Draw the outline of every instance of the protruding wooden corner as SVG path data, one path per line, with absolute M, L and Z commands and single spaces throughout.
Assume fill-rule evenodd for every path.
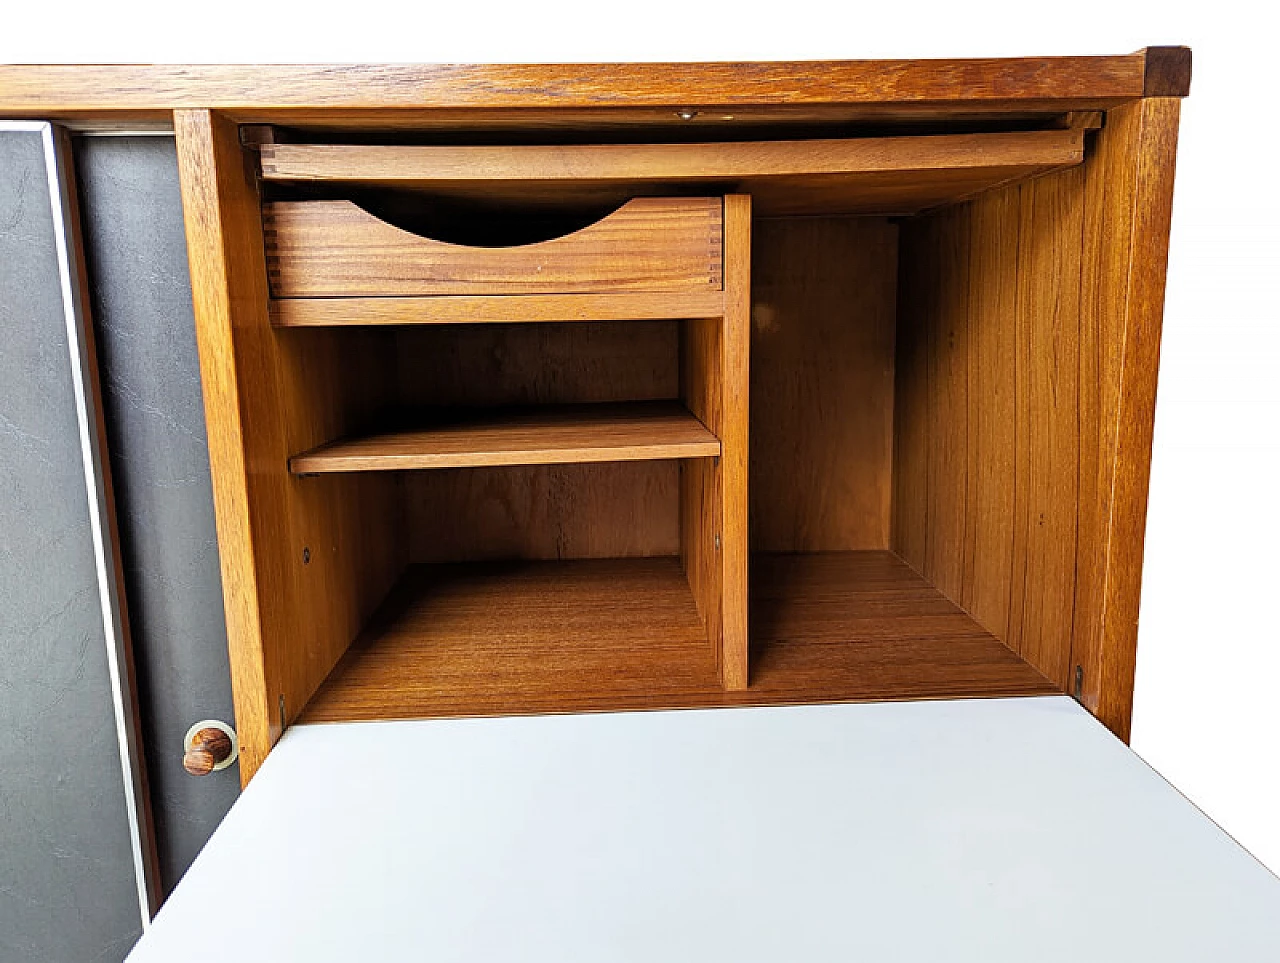
M 1192 71 L 1192 50 L 1183 46 L 1156 46 L 1145 48 L 1141 51 L 1145 56 L 1144 97 L 1185 97 L 1189 94 Z

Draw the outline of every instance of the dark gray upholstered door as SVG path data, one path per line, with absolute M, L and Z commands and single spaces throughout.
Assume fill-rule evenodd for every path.
M 104 473 L 74 238 L 69 162 L 67 142 L 49 125 L 0 123 L 0 958 L 6 963 L 121 960 L 140 934 L 148 914 L 151 849 L 127 667 L 128 649 L 115 569 L 109 489 Z
M 209 718 L 234 723 L 209 466 L 175 145 L 171 136 L 96 136 L 77 139 L 75 148 L 104 409 L 137 674 L 143 738 L 150 781 L 163 891 L 171 890 L 239 794 L 239 771 L 236 765 L 201 778 L 191 777 L 181 765 L 183 735 L 194 722 Z
M 152 909 L 180 878 L 239 793 L 238 766 L 193 778 L 181 766 L 183 735 L 204 718 L 234 722 L 200 382 L 174 142 L 171 136 L 88 136 L 72 140 L 50 125 L 0 121 L 0 962 L 122 961 L 146 925 Z

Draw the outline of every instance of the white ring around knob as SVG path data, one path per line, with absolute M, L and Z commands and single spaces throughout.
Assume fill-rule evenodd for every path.
M 183 744 L 184 755 L 191 748 L 197 734 L 201 729 L 212 728 L 219 729 L 229 737 L 231 744 L 231 751 L 225 759 L 215 764 L 212 771 L 218 771 L 226 768 L 236 761 L 239 751 L 238 739 L 235 730 L 228 725 L 218 720 L 203 720 L 192 725 L 184 737 Z

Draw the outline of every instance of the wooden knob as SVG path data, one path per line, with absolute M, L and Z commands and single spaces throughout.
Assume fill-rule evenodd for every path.
M 204 776 L 213 771 L 218 764 L 229 758 L 233 750 L 232 741 L 226 732 L 214 727 L 205 727 L 194 734 L 183 758 L 183 765 L 187 772 L 195 776 Z

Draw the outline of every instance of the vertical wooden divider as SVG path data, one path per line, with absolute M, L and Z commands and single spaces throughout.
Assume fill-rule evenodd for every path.
M 394 358 L 393 343 L 377 331 L 278 331 L 271 329 L 262 219 L 255 167 L 240 145 L 238 124 L 214 111 L 175 111 L 175 127 L 207 424 L 242 777 L 247 783 L 285 726 L 298 715 L 394 583 L 408 560 L 398 483 L 393 475 L 328 479 L 292 477 L 287 469 L 289 455 L 346 433 L 390 402 L 391 381 L 384 376 Z
M 725 689 L 745 689 L 748 684 L 748 462 L 751 221 L 751 199 L 749 195 L 727 195 L 724 200 L 724 272 L 725 308 L 723 323 L 722 374 L 723 409 L 720 429 L 722 486 L 721 565 L 723 573 L 723 628 L 721 674 Z
M 279 419 L 262 415 L 280 410 L 268 308 L 268 293 L 256 183 L 241 151 L 237 124 L 210 110 L 178 110 L 173 114 L 207 426 L 242 782 L 248 782 L 282 732 L 282 721 L 270 695 L 282 691 L 279 667 L 266 655 L 269 644 L 287 632 L 290 571 L 282 554 L 287 515 L 283 433 Z
M 745 194 L 724 197 L 723 244 L 725 309 L 722 317 L 684 322 L 682 338 L 681 389 L 686 406 L 721 440 L 722 453 L 719 459 L 685 460 L 681 465 L 681 559 L 716 658 L 723 686 L 730 690 L 744 690 L 748 683 L 747 586 L 748 571 L 747 504 L 750 262 L 751 198 Z

